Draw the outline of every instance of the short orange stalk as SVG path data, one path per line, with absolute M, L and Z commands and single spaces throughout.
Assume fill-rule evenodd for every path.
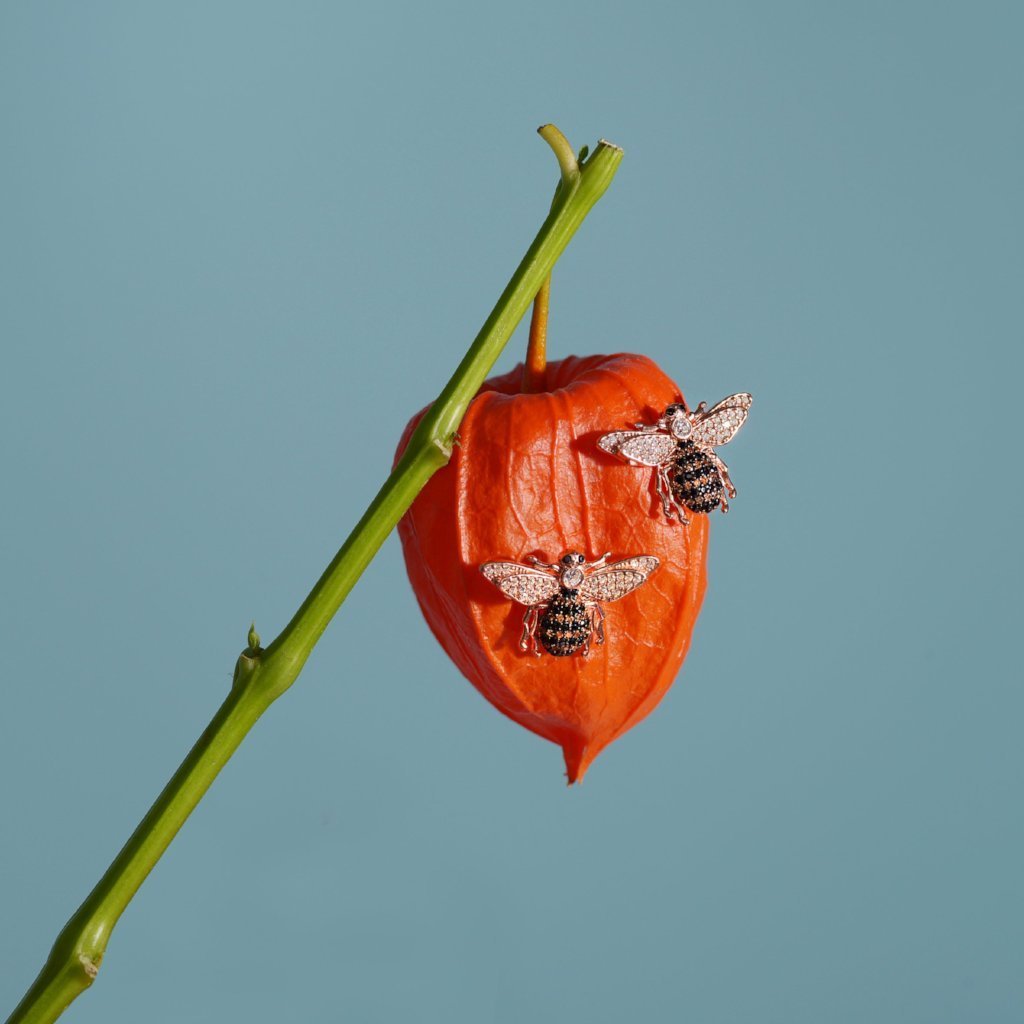
M 551 278 L 549 274 L 535 297 L 530 327 L 527 354 L 523 370 L 522 393 L 534 393 L 544 391 L 546 386 L 546 344 Z

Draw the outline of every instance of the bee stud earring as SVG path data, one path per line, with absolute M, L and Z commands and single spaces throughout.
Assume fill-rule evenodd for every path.
M 729 507 L 727 498 L 735 498 L 736 492 L 726 465 L 713 449 L 730 441 L 744 424 L 752 402 L 751 394 L 741 393 L 729 396 L 709 410 L 703 401 L 691 412 L 683 401 L 669 406 L 655 424 L 635 424 L 636 429 L 605 434 L 597 442 L 601 449 L 634 465 L 655 468 L 655 489 L 665 515 L 671 521 L 675 516 L 683 525 L 688 522 L 684 509 L 697 513 L 708 513 L 718 506 L 726 513 Z
M 600 604 L 618 600 L 642 585 L 660 563 L 654 556 L 638 556 L 607 564 L 608 554 L 589 564 L 581 553 L 570 550 L 554 565 L 531 557 L 529 565 L 503 561 L 487 562 L 479 567 L 482 574 L 512 600 L 527 607 L 523 620 L 520 648 L 539 657 L 542 648 L 553 656 L 588 655 L 592 640 L 599 645 L 605 643 L 604 614 Z

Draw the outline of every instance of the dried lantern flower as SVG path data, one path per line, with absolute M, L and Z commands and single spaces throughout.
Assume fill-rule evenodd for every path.
M 569 783 L 579 781 L 600 750 L 649 714 L 670 687 L 686 654 L 706 585 L 707 515 L 693 515 L 688 525 L 667 522 L 651 489 L 650 474 L 638 473 L 596 445 L 609 430 L 655 419 L 681 396 L 678 387 L 646 356 L 622 354 L 565 359 L 546 364 L 546 391 L 521 393 L 522 368 L 488 380 L 468 408 L 451 461 L 431 478 L 398 526 L 409 578 L 429 627 L 462 674 L 499 710 L 528 729 L 562 747 Z M 590 558 L 609 552 L 617 558 L 643 551 L 657 556 L 661 565 L 644 587 L 609 608 L 609 640 L 585 656 L 535 657 L 521 650 L 522 613 L 480 574 L 481 564 L 497 559 L 524 563 L 532 556 L 551 563 L 572 549 Z M 425 410 L 408 423 L 399 446 L 400 453 Z

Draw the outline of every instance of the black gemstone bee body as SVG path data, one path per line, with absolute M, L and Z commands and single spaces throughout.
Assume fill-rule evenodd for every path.
M 574 654 L 588 643 L 593 624 L 578 590 L 572 590 L 562 587 L 557 595 L 551 599 L 540 620 L 538 634 L 542 647 L 554 656 L 566 656 Z
M 678 503 L 697 513 L 709 513 L 721 503 L 723 496 L 723 488 L 721 476 L 713 458 L 691 441 L 679 441 L 671 476 L 672 493 Z

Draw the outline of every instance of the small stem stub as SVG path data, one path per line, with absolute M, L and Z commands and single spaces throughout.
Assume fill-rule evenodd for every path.
M 571 145 L 561 131 L 554 124 L 545 124 L 538 128 L 538 132 L 551 148 L 558 161 L 563 183 L 570 184 L 579 177 L 580 170 L 575 153 Z
M 531 320 L 527 353 L 523 371 L 523 377 L 521 389 L 523 393 L 534 393 L 546 390 L 546 339 L 550 297 L 551 275 L 549 274 L 535 297 Z
M 248 645 L 240 654 L 235 665 L 232 681 L 232 690 L 237 688 L 249 680 L 259 665 L 263 650 L 260 645 L 261 639 L 253 623 L 250 627 L 247 638 Z

